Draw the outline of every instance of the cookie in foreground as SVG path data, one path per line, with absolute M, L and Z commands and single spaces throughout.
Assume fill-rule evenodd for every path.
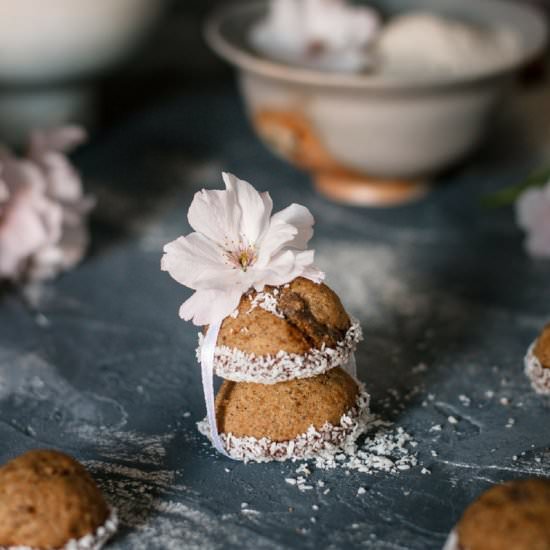
M 541 479 L 526 479 L 507 482 L 490 488 L 468 507 L 447 540 L 444 550 L 550 550 L 550 481 Z
M 54 450 L 32 450 L 13 459 L 0 468 L 0 549 L 41 549 L 99 550 L 117 529 L 116 513 L 107 504 L 100 490 L 84 467 L 72 457 Z

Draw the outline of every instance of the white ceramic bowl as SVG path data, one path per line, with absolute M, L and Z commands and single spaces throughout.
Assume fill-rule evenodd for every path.
M 294 164 L 311 172 L 319 190 L 337 200 L 365 204 L 392 204 L 412 199 L 427 190 L 425 180 L 457 162 L 479 145 L 487 130 L 492 113 L 517 70 L 538 54 L 545 45 L 547 32 L 545 20 L 535 9 L 517 2 L 497 0 L 385 0 L 382 12 L 392 14 L 412 9 L 435 12 L 483 24 L 500 24 L 515 30 L 521 43 L 521 53 L 508 64 L 480 74 L 424 80 L 406 81 L 379 75 L 326 73 L 283 65 L 258 56 L 249 46 L 247 38 L 250 26 L 266 13 L 266 2 L 233 5 L 213 15 L 206 25 L 206 37 L 212 48 L 239 69 L 239 82 L 250 118 L 259 135 L 270 148 Z
M 5 139 L 16 140 L 32 126 L 63 123 L 84 108 L 90 95 L 83 80 L 102 72 L 128 54 L 144 36 L 164 8 L 166 0 L 0 0 L 0 132 Z

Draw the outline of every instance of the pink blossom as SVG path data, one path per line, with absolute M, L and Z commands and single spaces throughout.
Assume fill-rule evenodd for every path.
M 520 195 L 516 203 L 516 216 L 518 224 L 526 233 L 525 247 L 528 253 L 533 257 L 546 258 L 550 258 L 550 181 L 544 187 L 538 188 L 529 188 Z
M 5 147 L 0 147 L 0 278 L 18 282 L 40 280 L 53 277 L 61 271 L 71 268 L 83 257 L 88 241 L 86 217 L 93 204 L 92 198 L 84 196 L 80 177 L 64 153 L 85 140 L 85 132 L 77 127 L 64 127 L 50 130 L 32 132 L 27 155 L 19 157 Z

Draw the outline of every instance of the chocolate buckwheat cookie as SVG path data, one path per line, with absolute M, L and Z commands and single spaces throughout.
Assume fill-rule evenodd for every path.
M 101 492 L 84 467 L 71 457 L 54 450 L 34 450 L 26 453 L 12 460 L 0 468 L 0 547 L 14 547 L 21 546 L 39 549 L 61 549 L 69 542 L 89 537 L 97 545 L 88 547 L 98 548 L 102 540 L 106 539 L 116 527 L 116 521 L 110 515 L 110 511 Z
M 277 287 L 265 287 L 262 292 L 250 291 L 242 297 L 238 308 L 234 315 L 224 319 L 218 338 L 215 359 L 216 374 L 228 380 L 270 384 L 294 379 L 314 376 L 346 363 L 355 350 L 356 344 L 361 338 L 361 331 L 357 322 L 350 319 L 336 294 L 326 284 L 317 284 L 300 276 L 288 284 Z
M 484 493 L 472 504 L 467 508 L 457 525 L 446 547 L 449 550 L 550 550 L 550 481 L 539 479 L 529 479 L 508 482 L 493 487 Z

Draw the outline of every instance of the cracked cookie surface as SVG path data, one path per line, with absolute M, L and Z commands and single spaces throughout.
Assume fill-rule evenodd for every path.
M 318 284 L 304 278 L 299 277 L 287 285 L 279 287 L 266 287 L 263 292 L 274 297 L 278 315 L 261 307 L 250 307 L 259 293 L 253 291 L 242 297 L 238 310 L 238 316 L 225 318 L 217 342 L 217 346 L 225 346 L 257 355 L 274 355 L 280 351 L 298 354 L 304 354 L 311 349 L 320 349 L 324 347 L 335 347 L 337 343 L 343 339 L 350 326 L 350 319 L 336 294 L 325 284 Z

